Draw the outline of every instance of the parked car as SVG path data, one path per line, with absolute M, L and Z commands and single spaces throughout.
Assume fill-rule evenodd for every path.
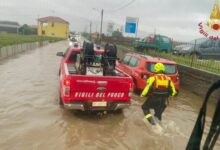
M 198 39 L 192 40 L 192 41 L 188 43 L 175 46 L 173 50 L 173 54 L 180 55 L 190 55 L 194 54 L 196 50 L 198 50 L 199 47 L 200 49 L 201 44 L 205 42 L 206 41 L 208 40 L 205 38 L 200 38 Z
M 134 85 L 136 90 L 142 90 L 144 89 L 146 85 L 146 81 L 149 77 L 154 75 L 155 74 L 154 65 L 159 62 L 164 64 L 166 68 L 165 73 L 167 75 L 171 78 L 174 83 L 177 90 L 179 90 L 180 86 L 179 75 L 176 62 L 171 61 L 166 59 L 156 58 L 147 55 L 143 55 L 134 53 L 127 53 L 122 60 L 118 61 L 116 65 L 120 69 L 131 76 L 133 79 Z
M 202 59 L 211 59 L 220 60 L 220 40 L 207 40 L 200 45 L 200 46 L 195 52 L 198 57 Z
M 193 52 L 194 48 L 193 50 L 194 47 L 193 44 L 182 44 L 184 45 L 179 45 L 174 48 L 173 53 L 173 54 L 180 55 L 185 55 L 189 54 L 189 55 Z

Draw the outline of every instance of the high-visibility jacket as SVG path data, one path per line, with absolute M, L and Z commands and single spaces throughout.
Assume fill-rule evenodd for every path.
M 174 84 L 170 78 L 170 77 L 167 76 L 163 74 L 157 74 L 151 77 L 147 80 L 147 84 L 141 95 L 141 96 L 145 96 L 149 93 L 161 95 L 168 95 L 170 91 L 170 88 L 172 93 L 171 94 L 172 96 L 176 95 L 177 92 L 176 91 Z

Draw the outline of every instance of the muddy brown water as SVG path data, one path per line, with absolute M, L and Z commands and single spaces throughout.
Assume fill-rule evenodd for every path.
M 163 116 L 163 131 L 159 132 L 144 124 L 143 120 L 143 115 L 141 109 L 141 105 L 144 99 L 140 99 L 138 95 L 133 96 L 132 104 L 129 108 L 117 113 L 111 113 L 104 115 L 83 113 L 66 110 L 60 107 L 58 103 L 58 82 L 59 80 L 58 73 L 60 58 L 55 56 L 57 51 L 61 51 L 66 49 L 68 43 L 64 41 L 49 45 L 39 49 L 18 55 L 9 59 L 0 61 L 0 149 L 3 150 L 73 150 L 75 149 L 90 150 L 96 149 L 101 150 L 109 150 L 113 149 L 126 150 L 134 150 L 159 149 L 169 150 L 174 149 L 185 149 L 189 137 L 202 102 L 201 97 L 197 96 L 190 92 L 182 89 L 177 97 L 171 101 Z M 214 108 L 214 104 L 210 104 L 208 114 L 210 116 Z M 214 149 L 220 149 L 220 143 L 219 140 Z M 208 124 L 210 124 L 210 117 L 208 117 Z

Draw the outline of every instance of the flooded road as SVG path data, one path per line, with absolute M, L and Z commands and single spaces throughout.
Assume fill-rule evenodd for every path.
M 60 42 L 52 44 L 39 49 L 18 55 L 7 60 L 0 61 L 0 149 L 3 150 L 71 150 L 76 149 L 91 150 L 95 149 L 100 150 L 110 150 L 114 149 L 125 150 L 134 150 L 159 149 L 169 150 L 176 149 L 185 149 L 189 137 L 202 102 L 201 98 L 185 90 L 181 91 L 177 98 L 171 101 L 163 116 L 163 132 L 159 133 L 154 132 L 142 122 L 143 116 L 141 109 L 142 100 L 136 95 L 134 95 L 131 107 L 120 113 L 113 113 L 102 116 L 93 114 L 88 114 L 70 111 L 61 108 L 58 103 L 58 83 L 59 79 L 58 74 L 60 58 L 55 56 L 57 51 L 64 51 L 69 43 L 65 42 Z M 210 104 L 209 115 L 213 112 L 213 104 Z M 220 148 L 219 140 L 215 148 L 216 149 Z M 210 122 L 210 118 L 207 118 Z

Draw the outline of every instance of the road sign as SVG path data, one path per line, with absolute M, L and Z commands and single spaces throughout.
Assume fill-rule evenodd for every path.
M 125 32 L 128 33 L 136 34 L 137 32 L 138 18 L 130 17 L 126 17 Z
M 125 31 L 127 33 L 136 33 L 136 23 L 130 23 L 126 22 Z

